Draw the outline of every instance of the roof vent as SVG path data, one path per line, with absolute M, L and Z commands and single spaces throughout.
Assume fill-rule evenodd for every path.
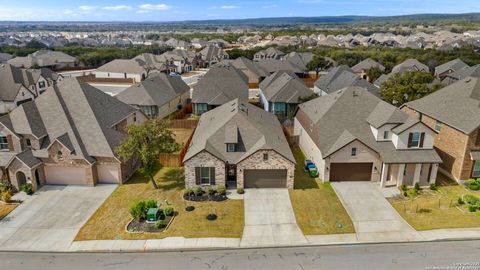
M 471 82 L 471 77 L 470 77 L 466 79 L 465 82 L 467 83 Z
M 357 92 L 355 91 L 352 92 L 353 97 L 358 97 L 359 96 Z

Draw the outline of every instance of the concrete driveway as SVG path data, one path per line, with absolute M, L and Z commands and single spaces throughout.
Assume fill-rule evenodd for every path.
M 44 251 L 63 251 L 67 250 L 79 230 L 83 225 L 112 192 L 116 187 L 116 185 L 101 185 L 94 187 L 68 186 L 44 186 L 33 195 L 28 197 L 24 202 L 0 222 L 0 250 L 33 251 L 43 250 Z
M 244 194 L 245 222 L 245 226 L 240 246 L 274 246 L 297 245 L 307 244 L 307 240 L 297 225 L 287 189 L 247 189 Z
M 332 182 L 331 184 L 336 193 L 352 220 L 355 228 L 358 240 L 363 241 L 381 242 L 382 241 L 406 241 L 421 240 L 420 234 L 413 229 L 397 212 L 385 198 L 378 183 L 366 182 Z

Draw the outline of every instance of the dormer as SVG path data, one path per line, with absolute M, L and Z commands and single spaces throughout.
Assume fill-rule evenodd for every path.
M 226 151 L 229 152 L 237 152 L 238 150 L 238 126 L 233 123 L 229 123 L 225 128 L 225 137 Z
M 386 124 L 376 128 L 374 126 L 370 125 L 370 128 L 374 137 L 376 141 L 391 141 L 392 139 L 392 132 L 391 130 L 399 124 Z

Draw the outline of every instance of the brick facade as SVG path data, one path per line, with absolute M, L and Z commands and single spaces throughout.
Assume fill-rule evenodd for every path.
M 185 173 L 185 184 L 187 188 L 196 186 L 195 179 L 195 167 L 215 167 L 215 185 L 225 185 L 225 163 L 221 160 L 206 151 L 202 151 L 184 163 Z

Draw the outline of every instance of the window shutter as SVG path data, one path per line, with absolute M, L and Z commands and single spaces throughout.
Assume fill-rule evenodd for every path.
M 200 173 L 201 168 L 199 167 L 195 167 L 195 183 L 196 185 L 200 185 L 201 183 L 200 175 L 201 171 Z
M 423 131 L 420 136 L 420 142 L 419 147 L 422 148 L 423 146 L 425 135 L 425 134 Z
M 7 140 L 8 146 L 9 151 L 13 151 L 14 149 L 12 137 L 12 135 L 8 135 L 6 136 Z
M 210 170 L 210 183 L 211 185 L 215 185 L 215 167 L 211 167 Z
M 409 133 L 408 143 L 407 147 L 410 148 L 412 146 L 412 142 L 413 134 L 411 133 Z

